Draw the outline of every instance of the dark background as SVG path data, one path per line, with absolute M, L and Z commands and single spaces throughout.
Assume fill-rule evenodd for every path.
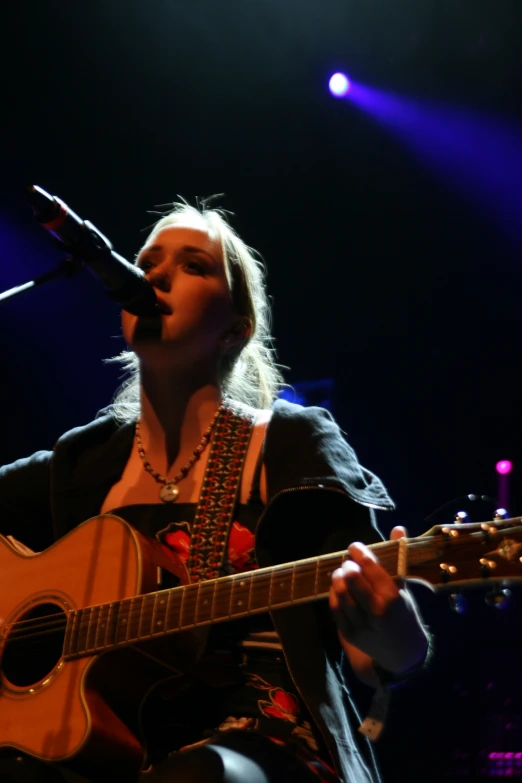
M 49 237 L 35 224 L 25 198 L 24 186 L 35 183 L 58 196 L 109 236 L 119 254 L 132 258 L 154 218 L 148 211 L 175 198 L 225 193 L 219 204 L 235 213 L 232 225 L 266 258 L 278 356 L 290 383 L 326 378 L 333 379 L 333 410 L 364 463 L 385 479 L 399 511 L 379 517 L 383 531 L 404 523 L 415 536 L 431 526 L 423 520 L 443 503 L 471 492 L 497 497 L 496 460 L 512 459 L 509 511 L 521 513 L 522 428 L 519 412 L 522 377 L 520 361 L 522 267 L 516 232 L 506 231 L 447 177 L 437 177 L 410 148 L 349 102 L 332 99 L 326 87 L 331 73 L 340 69 L 374 88 L 471 111 L 514 127 L 522 120 L 522 8 L 519 0 L 218 0 L 91 0 L 87 2 L 17 0 L 2 9 L 2 176 L 0 184 L 0 289 L 6 289 L 51 269 L 61 258 Z M 503 614 L 485 606 L 481 592 L 470 594 L 468 615 L 451 615 L 445 595 L 417 592 L 424 615 L 438 635 L 438 652 L 429 675 L 396 697 L 388 731 L 378 750 L 389 781 L 480 773 L 480 751 L 521 751 L 519 588 L 513 588 L 513 605 Z M 119 378 L 117 369 L 100 361 L 122 349 L 118 311 L 93 278 L 85 273 L 0 305 L 2 463 L 47 447 L 66 429 L 87 422 L 110 398 Z M 490 519 L 496 504 L 455 501 L 433 520 L 447 523 L 461 507 L 475 520 Z

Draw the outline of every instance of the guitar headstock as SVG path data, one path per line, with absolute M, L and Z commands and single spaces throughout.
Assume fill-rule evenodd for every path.
M 420 580 L 436 588 L 450 588 L 478 586 L 484 586 L 489 582 L 500 582 L 504 585 L 522 579 L 522 517 L 506 519 L 497 519 L 487 522 L 441 525 L 435 526 L 418 538 L 408 540 L 407 568 L 408 578 Z

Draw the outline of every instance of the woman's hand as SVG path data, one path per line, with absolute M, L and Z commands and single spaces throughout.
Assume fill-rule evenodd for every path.
M 417 613 L 414 601 L 406 589 L 401 589 L 379 563 L 373 552 L 362 543 L 354 543 L 348 549 L 351 558 L 333 573 L 329 598 L 330 606 L 337 624 L 341 642 L 354 668 L 363 680 L 373 685 L 376 681 L 372 666 L 373 661 L 389 672 L 398 676 L 424 662 L 428 647 L 428 638 Z M 397 527 L 392 530 L 390 538 L 396 540 L 406 535 L 405 528 Z

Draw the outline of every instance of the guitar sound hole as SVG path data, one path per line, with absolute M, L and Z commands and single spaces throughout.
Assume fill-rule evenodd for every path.
M 17 622 L 8 634 L 1 662 L 1 666 L 4 677 L 12 684 L 19 687 L 29 686 L 45 678 L 53 669 L 62 655 L 66 621 L 64 611 L 56 604 L 46 603 L 37 606 L 18 618 Z

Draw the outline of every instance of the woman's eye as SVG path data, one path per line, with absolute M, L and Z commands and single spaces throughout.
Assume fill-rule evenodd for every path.
M 185 267 L 190 273 L 204 275 L 205 273 L 205 267 L 203 263 L 194 259 L 190 259 L 185 262 Z
M 138 263 L 137 265 L 139 269 L 140 269 L 145 273 L 149 271 L 153 266 L 151 262 L 147 259 L 141 259 Z

